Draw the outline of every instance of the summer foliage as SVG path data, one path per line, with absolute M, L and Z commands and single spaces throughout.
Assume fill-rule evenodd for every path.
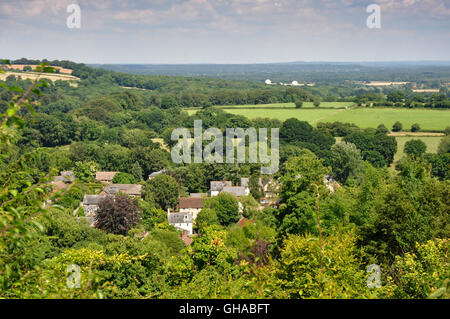
M 449 173 L 450 155 L 448 129 L 433 154 L 420 139 L 409 140 L 401 150 L 406 154 L 399 160 L 393 160 L 399 146 L 389 130 L 402 131 L 414 125 L 414 132 L 429 129 L 425 123 L 400 118 L 410 108 L 447 108 L 448 93 L 419 97 L 408 91 L 362 92 L 357 88 L 318 86 L 312 88 L 268 87 L 255 83 L 216 79 L 134 75 L 97 69 L 67 61 L 53 61 L 50 65 L 70 68 L 79 80 L 77 88 L 63 81 L 22 80 L 12 75 L 0 83 L 0 298 L 449 298 L 449 258 L 448 254 L 450 191 Z M 280 128 L 280 171 L 259 181 L 260 164 L 173 164 L 167 150 L 171 128 L 182 127 L 193 128 L 193 119 L 201 119 L 205 128 L 250 127 Z M 395 110 L 396 120 L 360 126 L 340 121 L 321 121 L 317 123 L 294 116 L 268 118 L 271 109 L 249 117 L 214 106 L 273 103 L 292 103 L 290 112 L 329 112 L 328 106 L 333 100 L 354 107 L 356 112 L 376 109 L 376 103 L 400 103 Z M 181 232 L 167 222 L 167 209 L 177 209 L 179 196 L 208 192 L 211 181 L 230 181 L 236 186 L 243 176 L 249 178 L 250 195 L 238 198 L 227 192 L 205 200 L 195 222 L 195 233 L 190 242 L 181 240 Z M 142 184 L 142 198 L 119 193 L 101 200 L 92 226 L 88 214 L 79 206 L 85 195 L 98 194 L 104 186 L 94 178 L 97 171 L 118 171 L 112 182 L 119 184 Z M 380 288 L 368 288 L 366 267 L 372 264 L 381 266 Z M 67 286 L 70 264 L 78 265 L 81 276 L 79 289 Z M 54 71 L 47 62 L 19 60 L 12 63 L 37 64 L 37 75 Z M 69 179 L 59 188 L 52 178 L 67 169 L 74 171 L 74 179 Z M 195 115 L 188 115 L 184 107 L 197 107 Z M 148 179 L 149 174 L 163 169 L 164 173 Z M 263 207 L 261 198 L 272 202 Z M 145 90 L 124 89 L 120 86 L 140 88 Z

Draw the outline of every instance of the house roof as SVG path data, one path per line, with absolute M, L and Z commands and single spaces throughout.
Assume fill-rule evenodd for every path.
M 225 187 L 230 187 L 232 186 L 232 182 L 230 181 L 211 181 L 210 183 L 210 187 L 211 191 L 220 191 Z
M 192 243 L 193 239 L 192 240 L 189 236 L 188 238 L 187 231 L 183 231 L 182 235 L 180 236 L 183 241 L 185 242 L 186 246 L 188 246 Z
M 126 193 L 124 194 L 131 195 L 141 195 L 141 191 L 142 185 L 138 184 L 110 184 L 103 189 L 104 192 L 108 194 L 113 195 L 119 192 Z
M 99 171 L 101 172 L 96 172 L 96 180 L 105 181 L 112 181 L 114 177 L 118 172 L 117 172 Z
M 183 208 L 202 208 L 203 206 L 203 198 L 199 197 L 190 197 L 186 198 L 180 197 L 179 200 L 179 205 L 180 209 Z
M 86 205 L 99 205 L 100 201 L 106 197 L 107 196 L 99 195 L 85 195 L 83 199 L 83 204 Z
M 242 196 L 246 196 L 246 188 L 242 186 L 232 186 L 230 187 L 224 187 L 221 192 L 226 192 L 230 193 L 235 196 L 238 197 Z
M 249 178 L 241 178 L 241 186 L 246 187 L 250 187 L 248 186 L 249 184 Z
M 190 213 L 169 213 L 168 216 L 168 221 L 170 224 L 181 223 L 192 223 L 192 214 Z
M 55 192 L 66 188 L 69 186 L 61 180 L 56 180 L 58 181 L 54 181 L 52 184 L 54 187 L 53 188 Z

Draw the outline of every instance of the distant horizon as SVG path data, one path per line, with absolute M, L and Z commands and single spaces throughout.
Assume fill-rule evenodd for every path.
M 310 64 L 347 64 L 368 63 L 366 64 L 375 63 L 441 63 L 450 64 L 450 60 L 376 60 L 372 61 L 368 60 L 362 60 L 340 61 L 336 60 L 320 61 L 313 61 L 299 60 L 289 61 L 267 62 L 251 62 L 246 63 L 244 62 L 240 63 L 202 62 L 181 63 L 177 62 L 163 63 L 141 62 L 106 62 L 102 63 L 98 62 L 86 62 L 63 58 L 45 58 L 23 57 L 16 58 L 6 58 L 11 61 L 14 61 L 22 59 L 33 60 L 44 60 L 51 61 L 55 60 L 62 61 L 68 61 L 88 65 L 245 65 L 268 64 L 293 64 L 297 63 Z M 5 57 L 0 57 L 0 58 L 5 59 Z

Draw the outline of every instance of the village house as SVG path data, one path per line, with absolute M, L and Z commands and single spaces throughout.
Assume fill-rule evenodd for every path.
M 195 221 L 198 214 L 202 209 L 203 207 L 203 198 L 201 197 L 190 197 L 186 198 L 180 197 L 179 200 L 179 209 L 180 213 L 188 213 L 192 214 L 192 219 Z
M 232 182 L 230 181 L 211 181 L 210 184 L 210 195 L 211 197 L 219 195 L 219 194 L 223 189 L 225 187 L 230 187 L 232 186 Z
M 97 211 L 98 211 L 100 202 L 107 196 L 104 195 L 84 195 L 82 206 L 84 210 L 85 214 L 85 216 L 92 226 L 95 224 L 95 218 Z
M 168 218 L 168 223 L 172 225 L 177 229 L 182 231 L 186 231 L 188 236 L 191 236 L 193 233 L 193 218 L 192 213 L 170 212 L 168 209 L 167 220 Z
M 114 177 L 118 172 L 100 171 L 98 172 L 96 172 L 96 176 L 95 179 L 100 182 L 108 184 L 112 183 Z
M 54 176 L 53 179 L 54 182 L 58 182 L 60 181 L 66 183 L 70 183 L 74 181 L 75 180 L 75 176 L 73 171 L 61 171 L 59 176 Z
M 141 193 L 142 185 L 136 184 L 110 184 L 104 188 L 100 194 L 101 195 L 105 196 L 106 195 L 115 195 L 120 192 L 130 196 L 131 197 L 140 197 Z
M 241 185 L 239 186 L 233 186 L 231 181 L 211 181 L 210 184 L 210 193 L 211 197 L 219 195 L 222 192 L 227 192 L 232 194 L 237 197 L 246 196 L 250 194 L 249 183 L 249 178 L 241 178 Z
M 52 193 L 60 191 L 65 189 L 69 187 L 71 185 L 59 180 L 57 181 L 52 181 L 51 184 L 53 186 L 52 189 L 53 189 Z

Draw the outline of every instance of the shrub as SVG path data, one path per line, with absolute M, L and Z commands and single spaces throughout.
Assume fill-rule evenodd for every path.
M 421 129 L 419 124 L 417 123 L 416 123 L 412 125 L 411 128 L 411 132 L 417 132 L 421 130 L 419 129 Z
M 403 129 L 403 125 L 398 121 L 396 122 L 395 122 L 392 129 L 394 132 L 398 132 L 402 130 Z

